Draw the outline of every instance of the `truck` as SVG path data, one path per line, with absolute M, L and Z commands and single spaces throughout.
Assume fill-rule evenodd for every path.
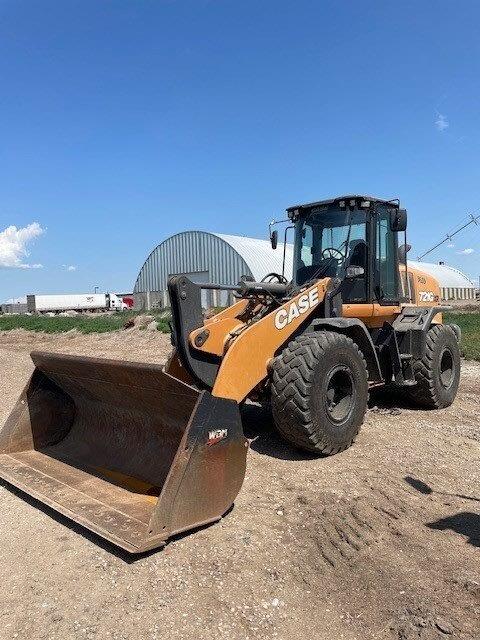
M 81 312 L 84 311 L 100 311 L 115 310 L 119 311 L 127 309 L 128 305 L 119 297 L 115 294 L 97 294 L 88 293 L 84 294 L 27 295 L 27 309 L 29 313 L 58 313 L 72 310 Z

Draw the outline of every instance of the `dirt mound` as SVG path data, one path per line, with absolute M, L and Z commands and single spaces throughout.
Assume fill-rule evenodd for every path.
M 133 329 L 102 333 L 83 334 L 75 330 L 57 334 L 51 334 L 15 329 L 15 330 L 0 332 L 0 348 L 12 349 L 12 351 L 27 352 L 35 350 L 47 350 L 51 351 L 117 359 L 162 363 L 166 360 L 171 350 L 170 336 L 157 331 L 140 331 Z
M 158 326 L 154 316 L 141 314 L 141 315 L 134 316 L 128 319 L 124 325 L 124 328 L 127 329 L 134 328 L 142 330 L 146 329 L 149 330 L 156 330 Z

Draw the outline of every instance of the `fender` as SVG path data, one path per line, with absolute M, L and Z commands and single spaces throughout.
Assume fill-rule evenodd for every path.
M 442 322 L 442 313 L 451 310 L 451 306 L 405 306 L 392 324 L 397 336 L 401 349 L 411 353 L 416 358 L 421 358 L 425 355 L 426 349 L 426 336 L 431 326 L 437 322 Z
M 360 320 L 356 318 L 317 318 L 309 325 L 308 332 L 319 331 L 319 330 L 328 329 L 344 334 L 353 339 L 362 352 L 367 363 L 368 375 L 369 381 L 374 383 L 383 382 L 383 378 L 377 353 L 370 334 L 364 323 Z

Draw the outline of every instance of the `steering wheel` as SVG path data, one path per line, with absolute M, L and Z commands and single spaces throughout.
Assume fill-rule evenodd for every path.
M 345 258 L 345 256 L 340 250 L 333 247 L 327 247 L 322 251 L 321 255 L 323 259 L 332 259 L 336 261 L 338 265 L 342 264 Z
M 261 282 L 273 282 L 277 281 L 279 283 L 283 284 L 287 284 L 288 280 L 282 275 L 274 272 L 271 272 L 262 278 Z

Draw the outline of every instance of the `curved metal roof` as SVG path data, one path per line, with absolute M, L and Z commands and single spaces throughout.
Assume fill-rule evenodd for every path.
M 427 263 L 408 260 L 408 264 L 417 269 L 425 272 L 433 276 L 438 281 L 441 288 L 451 288 L 474 289 L 475 286 L 466 275 L 454 267 L 443 264 Z
M 202 281 L 221 284 L 236 284 L 244 274 L 260 281 L 269 272 L 281 272 L 283 259 L 283 243 L 274 252 L 268 240 L 264 240 L 232 235 L 217 234 L 203 231 L 185 231 L 169 237 L 154 248 L 145 261 L 139 273 L 134 288 L 134 292 L 157 291 L 166 290 L 168 278 L 172 274 L 184 273 L 195 274 Z M 291 279 L 293 259 L 293 246 L 287 244 L 285 276 Z
M 242 236 L 219 234 L 214 234 L 229 244 L 244 260 L 248 266 L 255 280 L 259 281 L 268 273 L 272 272 L 281 273 L 283 261 L 283 243 L 279 243 L 277 249 L 273 250 L 271 246 L 270 241 Z M 285 261 L 285 274 L 288 279 L 292 278 L 293 266 L 293 245 L 287 243 Z

